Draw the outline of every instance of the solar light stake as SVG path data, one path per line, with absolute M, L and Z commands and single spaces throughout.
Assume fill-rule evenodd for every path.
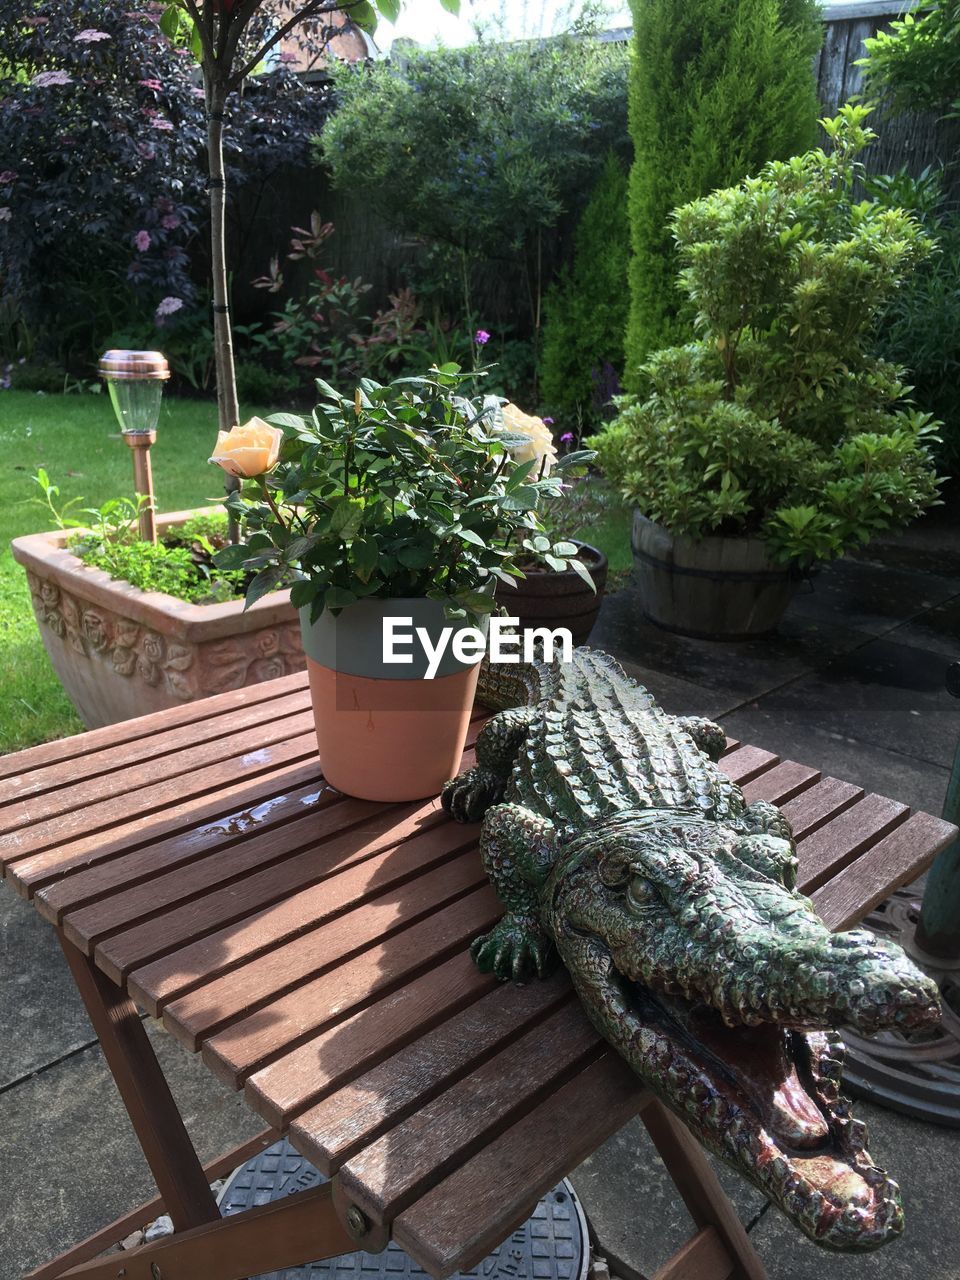
M 168 363 L 161 353 L 154 351 L 138 351 L 114 349 L 104 353 L 99 363 L 99 371 L 106 383 L 123 438 L 133 454 L 135 492 L 147 498 L 139 513 L 139 531 L 142 541 L 156 543 L 155 505 L 149 449 L 155 441 L 164 381 L 170 377 Z

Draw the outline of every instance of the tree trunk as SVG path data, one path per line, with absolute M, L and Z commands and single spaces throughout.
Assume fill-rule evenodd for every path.
M 223 133 L 227 94 L 225 87 L 215 79 L 207 86 L 208 123 L 207 144 L 208 153 L 214 336 L 214 347 L 219 429 L 227 432 L 238 423 L 239 413 L 229 310 L 228 279 L 226 256 L 226 194 L 223 143 Z M 228 493 L 240 489 L 240 483 L 236 477 L 226 475 L 225 482 Z M 236 541 L 237 531 L 236 522 L 230 517 L 230 541 Z

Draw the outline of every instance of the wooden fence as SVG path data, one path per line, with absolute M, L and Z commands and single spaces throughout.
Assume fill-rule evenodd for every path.
M 866 55 L 865 41 L 906 12 L 918 6 L 911 0 L 899 4 L 894 0 L 861 0 L 857 3 L 825 5 L 825 41 L 815 64 L 819 97 L 826 115 L 833 114 L 839 105 L 864 93 L 863 70 L 856 63 Z M 879 109 L 871 121 L 881 140 L 864 156 L 868 171 L 876 173 L 893 173 L 905 168 L 915 177 L 929 166 L 950 165 L 946 178 L 947 189 L 953 199 L 960 200 L 960 167 L 955 163 L 960 151 L 960 125 L 955 121 L 943 121 L 931 113 L 908 113 L 897 116 Z

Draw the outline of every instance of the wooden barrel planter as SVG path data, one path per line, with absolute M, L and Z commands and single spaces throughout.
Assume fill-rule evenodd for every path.
M 763 540 L 758 538 L 676 536 L 636 511 L 632 531 L 632 546 L 643 611 L 649 620 L 669 631 L 698 638 L 732 640 L 760 635 L 775 630 L 800 583 L 800 574 L 771 560 Z
M 577 541 L 583 560 L 590 572 L 596 587 L 595 594 L 573 569 L 557 572 L 537 568 L 526 571 L 527 576 L 516 583 L 516 590 L 502 589 L 498 594 L 498 602 L 506 607 L 509 615 L 519 617 L 521 629 L 529 627 L 570 628 L 574 646 L 586 643 L 597 617 L 602 602 L 608 571 L 607 557 L 598 549 L 588 544 Z

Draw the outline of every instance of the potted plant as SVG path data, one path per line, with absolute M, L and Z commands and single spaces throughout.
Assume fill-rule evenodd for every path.
M 877 136 L 864 124 L 867 108 L 848 106 L 822 124 L 833 146 L 765 166 L 760 175 L 681 207 L 671 220 L 683 265 L 679 278 L 696 311 L 697 340 L 655 353 L 643 367 L 646 394 L 618 400 L 618 417 L 592 441 L 603 469 L 635 508 L 633 544 L 643 607 L 649 619 L 671 630 L 713 639 L 767 632 L 777 625 L 802 574 L 884 530 L 903 526 L 936 501 L 938 481 L 929 447 L 938 424 L 909 403 L 904 370 L 871 354 L 872 329 L 898 287 L 933 247 L 912 214 L 858 197 L 859 152 Z
M 517 559 L 526 554 L 566 570 L 577 551 L 570 543 L 545 541 L 537 509 L 541 500 L 561 490 L 562 463 L 545 475 L 537 458 L 518 463 L 484 423 L 484 408 L 459 394 L 468 375 L 447 364 L 425 377 L 401 378 L 384 386 L 365 378 L 350 397 L 318 379 L 320 402 L 309 419 L 281 413 L 270 420 L 285 431 L 278 465 L 248 481 L 227 501 L 244 532 L 244 541 L 217 554 L 221 569 L 255 571 L 246 596 L 251 607 L 294 573 L 291 601 L 299 610 L 314 707 L 321 764 L 328 782 L 349 794 L 376 800 L 406 800 L 432 795 L 457 771 L 471 712 L 482 646 L 475 634 L 496 607 L 493 590 L 523 577 Z M 230 435 L 222 435 L 214 460 L 231 467 Z
M 576 646 L 587 642 L 602 604 L 608 572 L 608 559 L 600 549 L 574 536 L 586 518 L 586 480 L 579 474 L 594 455 L 591 450 L 564 453 L 563 491 L 542 501 L 538 512 L 546 530 L 538 544 L 543 560 L 527 556 L 519 560 L 524 573 L 508 602 L 511 614 L 518 617 L 521 630 L 539 627 L 567 627 Z M 502 439 L 514 460 L 522 463 L 535 459 L 544 474 L 548 474 L 559 458 L 549 420 L 526 414 L 510 401 L 502 405 L 495 396 L 484 400 L 488 427 Z M 551 562 L 548 534 L 555 541 L 571 542 L 578 550 L 568 569 Z M 560 439 L 568 444 L 574 437 L 570 434 Z

